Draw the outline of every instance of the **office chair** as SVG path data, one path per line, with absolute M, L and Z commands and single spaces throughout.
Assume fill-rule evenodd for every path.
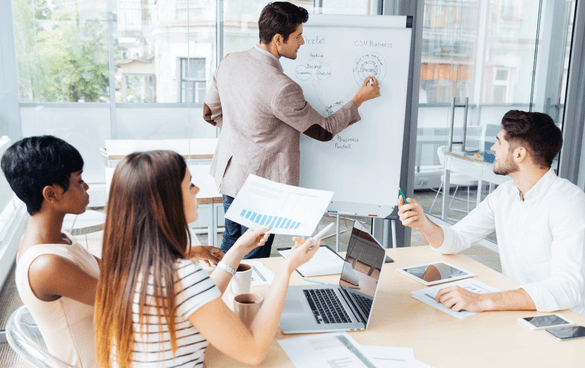
M 452 209 L 452 202 L 456 197 L 457 191 L 460 186 L 467 187 L 467 212 L 471 211 L 470 210 L 470 186 L 478 186 L 478 181 L 474 178 L 470 176 L 458 173 L 451 171 L 450 176 L 450 184 L 456 185 L 455 191 L 449 203 L 449 209 L 466 212 L 464 210 L 456 209 Z M 446 195 L 450 193 L 443 188 L 444 184 L 444 174 L 441 177 L 441 183 L 429 210 L 429 214 L 432 213 L 432 209 L 442 188 Z M 437 154 L 441 165 L 444 169 L 445 153 L 448 146 L 440 146 L 437 151 Z
M 39 368 L 75 368 L 50 354 L 45 348 L 45 344 L 37 325 L 33 318 L 30 314 L 26 306 L 22 306 L 12 313 L 6 325 L 6 334 L 9 345 L 14 351 L 32 365 Z

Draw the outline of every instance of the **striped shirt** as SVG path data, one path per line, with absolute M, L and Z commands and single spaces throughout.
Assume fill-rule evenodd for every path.
M 133 307 L 133 327 L 135 332 L 133 352 L 133 368 L 149 368 L 153 367 L 168 368 L 177 368 L 202 367 L 204 359 L 204 353 L 208 343 L 206 339 L 191 323 L 187 318 L 200 307 L 221 296 L 220 292 L 206 270 L 189 260 L 180 260 L 176 264 L 177 268 L 175 284 L 176 307 L 175 326 L 178 349 L 173 357 L 166 320 L 162 318 L 162 326 L 163 334 L 160 334 L 159 327 L 158 309 L 155 305 L 154 298 L 147 296 L 148 307 L 144 311 L 147 323 L 138 323 L 139 294 L 136 292 Z M 152 274 L 149 279 L 149 286 L 147 290 L 147 295 L 153 295 L 152 280 Z

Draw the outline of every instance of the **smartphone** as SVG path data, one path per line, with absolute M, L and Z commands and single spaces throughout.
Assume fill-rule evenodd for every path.
M 533 330 L 565 326 L 570 326 L 575 324 L 574 322 L 558 314 L 552 314 L 548 315 L 541 315 L 529 317 L 524 317 L 518 318 L 518 321 Z
M 562 341 L 574 339 L 581 338 L 585 337 L 585 326 L 573 326 L 571 327 L 560 328 L 552 329 L 546 329 L 545 331 L 554 337 L 558 340 Z

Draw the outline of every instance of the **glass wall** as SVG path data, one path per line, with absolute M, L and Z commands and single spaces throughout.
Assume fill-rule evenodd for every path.
M 79 149 L 87 163 L 84 173 L 87 183 L 104 183 L 107 163 L 100 151 L 108 140 L 143 140 L 215 138 L 219 132 L 202 119 L 202 108 L 208 86 L 219 60 L 227 53 L 249 49 L 258 43 L 257 18 L 268 1 L 206 0 L 11 0 L 15 37 L 22 136 L 52 134 L 65 139 Z M 326 1 L 319 10 L 312 0 L 292 1 L 312 12 L 343 14 L 371 14 L 377 7 L 377 1 Z
M 439 147 L 448 145 L 451 103 L 455 98 L 454 129 L 454 143 L 463 141 L 464 103 L 468 99 L 465 155 L 483 154 L 495 138 L 503 115 L 511 109 L 545 112 L 552 116 L 558 126 L 562 126 L 562 114 L 575 7 L 575 1 L 533 0 L 512 1 L 504 0 L 424 0 L 424 13 L 415 184 L 418 199 L 428 211 L 436 195 L 430 188 L 437 189 L 442 182 L 443 168 L 438 152 Z M 444 219 L 454 222 L 467 214 L 466 187 L 462 187 L 450 208 L 447 201 L 447 214 Z M 432 209 L 432 214 L 441 216 L 441 196 L 440 194 Z M 472 184 L 469 208 L 475 208 L 477 192 Z M 459 167 L 451 165 L 450 169 L 457 174 Z M 461 150 L 461 144 L 455 144 L 453 150 Z

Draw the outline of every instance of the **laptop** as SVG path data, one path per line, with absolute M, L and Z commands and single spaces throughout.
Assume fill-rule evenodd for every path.
M 284 334 L 312 333 L 362 330 L 368 327 L 378 287 L 386 252 L 380 243 L 372 236 L 356 221 L 352 229 L 344 264 L 338 285 L 295 285 L 289 287 L 280 321 L 280 328 Z

